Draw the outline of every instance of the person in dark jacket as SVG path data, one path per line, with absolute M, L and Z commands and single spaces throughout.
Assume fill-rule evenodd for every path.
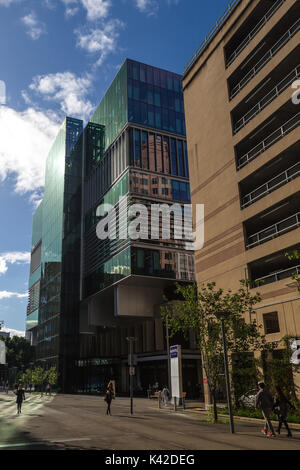
M 279 435 L 280 433 L 282 425 L 283 424 L 284 424 L 288 433 L 286 437 L 292 437 L 292 434 L 289 428 L 287 421 L 288 407 L 295 409 L 295 408 L 292 404 L 284 394 L 279 386 L 277 386 L 276 389 L 275 398 L 275 402 L 273 406 L 273 410 L 278 416 L 278 420 L 279 422 L 277 431 Z
M 16 396 L 17 396 L 16 400 L 17 406 L 17 413 L 19 414 L 21 413 L 22 405 L 22 404 L 25 399 L 25 392 L 21 384 L 20 383 L 15 391 Z
M 276 437 L 274 430 L 270 417 L 274 402 L 273 398 L 270 392 L 266 388 L 264 382 L 258 382 L 259 391 L 256 396 L 256 409 L 261 408 L 265 421 L 265 426 L 262 430 L 263 433 L 269 437 Z
M 107 409 L 106 413 L 107 415 L 111 415 L 111 402 L 113 398 L 113 391 L 112 384 L 109 383 L 108 386 L 105 396 L 104 400 L 106 401 L 107 405 Z

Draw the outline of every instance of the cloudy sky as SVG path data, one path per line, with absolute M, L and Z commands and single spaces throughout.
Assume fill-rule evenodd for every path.
M 26 313 L 32 214 L 43 193 L 45 159 L 50 145 L 65 115 L 76 117 L 87 120 L 102 97 L 120 66 L 127 57 L 179 73 L 183 72 L 184 66 L 228 4 L 228 0 L 212 0 L 208 2 L 197 0 L 0 0 L 0 245 L 0 320 L 4 320 L 6 328 L 24 330 Z

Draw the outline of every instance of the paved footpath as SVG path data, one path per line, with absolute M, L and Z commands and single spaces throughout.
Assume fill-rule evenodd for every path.
M 205 417 L 200 413 L 180 410 L 175 413 L 171 408 L 158 409 L 156 401 L 145 399 L 134 399 L 134 415 L 130 416 L 130 402 L 128 398 L 116 398 L 112 403 L 112 416 L 105 416 L 105 404 L 103 397 L 76 395 L 39 396 L 35 394 L 26 396 L 21 415 L 17 415 L 15 397 L 10 391 L 9 395 L 0 392 L 0 450 L 8 449 L 53 450 L 79 449 L 84 450 L 238 450 L 300 450 L 300 428 L 294 430 L 292 439 L 286 438 L 286 432 L 275 438 L 267 438 L 260 432 L 262 425 L 258 423 L 236 421 L 236 434 L 230 435 L 228 424 L 214 424 L 202 421 Z

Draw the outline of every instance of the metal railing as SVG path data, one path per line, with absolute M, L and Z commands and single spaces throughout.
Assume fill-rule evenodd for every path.
M 240 119 L 234 124 L 233 134 L 235 134 L 264 109 L 269 104 L 274 100 L 290 85 L 300 76 L 300 65 L 298 65 L 267 94 L 253 107 Z
M 300 226 L 300 212 L 298 212 L 280 221 L 248 237 L 247 238 L 247 243 L 246 248 L 249 249 L 253 248 L 256 246 L 266 242 L 269 240 L 277 237 Z
M 275 131 L 271 133 L 268 137 L 258 144 L 243 156 L 237 159 L 237 170 L 239 170 L 268 149 L 270 147 L 289 133 L 294 129 L 300 124 L 300 111 L 292 118 Z
M 187 74 L 203 51 L 215 36 L 221 28 L 227 19 L 233 11 L 242 0 L 232 0 L 225 11 L 205 38 L 185 67 L 183 77 Z
M 250 42 L 269 20 L 282 5 L 287 0 L 277 0 L 274 4 L 267 12 L 264 16 L 256 25 L 246 37 L 229 57 L 226 62 L 226 67 L 229 67 L 234 61 L 237 57 Z
M 253 77 L 257 75 L 260 70 L 276 55 L 278 51 L 284 47 L 292 38 L 296 34 L 300 28 L 300 19 L 298 19 L 293 25 L 274 45 L 271 49 L 269 49 L 267 53 L 263 55 L 263 56 L 256 64 L 243 78 L 240 82 L 231 89 L 230 94 L 230 101 L 250 82 Z
M 252 287 L 256 287 L 264 285 L 284 279 L 292 277 L 295 274 L 300 274 L 300 265 L 298 265 L 291 268 L 280 270 L 266 276 L 256 279 L 252 282 Z
M 241 204 L 241 208 L 243 209 L 254 203 L 261 198 L 272 192 L 280 187 L 285 184 L 294 179 L 298 176 L 300 176 L 300 161 L 294 165 L 290 167 L 286 170 L 272 178 L 262 185 L 252 191 L 246 195 L 242 197 Z

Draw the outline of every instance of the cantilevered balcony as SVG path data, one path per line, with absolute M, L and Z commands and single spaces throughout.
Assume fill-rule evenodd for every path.
M 248 237 L 247 242 L 246 248 L 249 249 L 253 248 L 274 238 L 282 235 L 287 232 L 300 227 L 300 211 L 291 216 L 279 221 L 276 223 Z
M 299 159 L 300 143 L 297 143 L 282 154 L 272 160 L 262 167 L 256 172 L 248 176 L 245 180 L 240 182 L 241 208 L 244 209 L 264 197 L 296 178 L 300 176 L 300 163 Z
M 238 144 L 236 145 L 235 150 L 236 154 L 237 170 L 239 170 L 263 153 L 276 143 L 298 127 L 300 123 L 300 112 L 294 113 L 299 109 L 290 100 L 265 122 L 246 138 Z
M 250 58 L 248 58 L 246 63 L 241 66 L 233 75 L 229 80 L 229 97 L 231 101 L 250 81 L 251 81 L 268 62 L 272 60 L 275 55 L 293 38 L 300 28 L 300 18 L 287 28 L 284 34 L 282 34 L 277 40 L 278 34 L 275 33 L 282 32 L 282 25 L 277 25 L 277 30 L 274 34 L 274 38 L 271 42 L 272 35 L 271 34 L 259 45 Z M 269 43 L 271 47 L 266 52 L 265 50 Z
M 277 11 L 287 0 L 278 0 L 274 2 L 269 0 L 264 0 L 259 2 L 258 6 L 243 24 L 226 47 L 225 49 L 226 59 L 226 67 L 229 67 L 244 49 L 273 16 Z M 268 7 L 267 13 L 264 13 Z
M 285 199 L 284 199 L 265 210 L 257 214 L 244 222 L 245 243 L 246 249 L 250 249 L 267 242 L 299 227 L 300 225 L 300 192 L 298 192 L 293 195 Z
M 287 284 L 289 279 L 291 279 L 294 274 L 300 274 L 300 260 L 296 258 L 290 260 L 287 254 L 291 254 L 295 251 L 299 253 L 300 251 L 300 245 L 294 245 L 278 252 L 250 263 L 248 267 L 252 285 L 253 289 L 254 288 L 287 279 Z
M 233 122 L 233 133 L 235 134 L 244 127 L 256 116 L 262 111 L 284 91 L 296 80 L 300 77 L 300 64 L 294 68 L 274 87 L 268 92 L 248 111 L 240 118 L 236 121 Z
M 300 274 L 300 264 L 298 265 L 290 268 L 278 270 L 268 275 L 266 275 L 260 278 L 255 279 L 252 283 L 252 288 L 256 287 L 261 286 L 289 278 L 293 278 L 291 277 L 296 274 Z

